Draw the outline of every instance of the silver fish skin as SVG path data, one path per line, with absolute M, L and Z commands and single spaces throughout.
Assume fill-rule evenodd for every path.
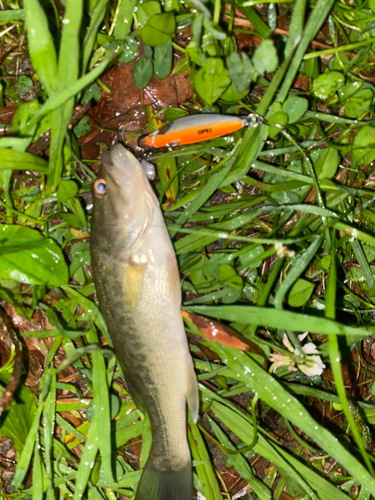
M 136 492 L 136 500 L 192 500 L 193 496 L 191 457 L 186 434 L 186 401 L 195 422 L 198 418 L 199 398 L 197 382 L 181 315 L 181 292 L 178 268 L 174 250 L 156 197 L 149 183 L 145 170 L 136 158 L 120 144 L 116 144 L 110 151 L 104 153 L 98 177 L 94 184 L 94 201 L 91 238 L 91 256 L 93 273 L 101 311 L 106 322 L 116 355 L 124 369 L 129 388 L 137 404 L 146 410 L 150 418 L 152 434 L 152 447 Z

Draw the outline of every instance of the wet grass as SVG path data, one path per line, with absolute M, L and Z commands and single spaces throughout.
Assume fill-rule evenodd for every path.
M 184 296 L 183 310 L 221 321 L 272 356 L 267 372 L 256 354 L 205 339 L 191 346 L 201 390 L 201 423 L 188 422 L 189 441 L 194 461 L 194 486 L 208 500 L 228 498 L 235 492 L 227 476 L 229 468 L 249 498 L 282 498 L 284 488 L 294 498 L 328 499 L 375 497 L 372 436 L 374 423 L 372 345 L 374 302 L 375 218 L 373 101 L 373 6 L 318 0 L 312 10 L 303 3 L 275 4 L 256 10 L 252 5 L 194 2 L 184 5 L 165 1 L 163 14 L 181 30 L 192 29 L 194 46 L 180 47 L 185 55 L 178 68 L 187 70 L 199 97 L 194 110 L 258 115 L 264 119 L 229 137 L 152 155 L 160 177 L 156 186 L 179 260 Z M 0 495 L 15 498 L 114 498 L 118 492 L 132 498 L 151 444 L 148 420 L 137 409 L 121 377 L 95 297 L 89 254 L 91 208 L 89 193 L 95 175 L 77 146 L 78 129 L 71 126 L 74 107 L 87 101 L 87 90 L 94 94 L 103 72 L 117 59 L 130 61 L 138 49 L 142 64 L 135 75 L 137 85 L 143 87 L 150 73 L 167 71 L 155 56 L 162 49 L 138 48 L 134 40 L 150 39 L 150 6 L 133 15 L 136 2 L 71 1 L 43 6 L 36 0 L 26 0 L 0 12 L 3 27 L 1 107 L 14 101 L 18 106 L 11 125 L 5 123 L 0 141 L 1 219 L 0 298 L 20 327 L 26 360 L 23 376 L 8 411 L 1 416 L 1 436 L 12 438 L 17 460 L 13 482 Z M 275 31 L 274 43 L 249 52 L 248 61 L 235 59 L 234 35 L 254 30 L 263 41 Z M 25 383 L 30 374 L 31 343 L 41 353 L 43 368 L 33 392 Z M 4 350 L 0 378 L 5 387 L 13 370 L 14 349 Z M 42 137 L 47 137 L 49 154 L 27 152 Z M 289 18 L 289 35 L 282 34 L 277 24 L 281 14 Z M 164 60 L 168 62 L 169 31 L 163 31 Z M 225 454 L 227 467 L 219 470 L 215 449 Z M 293 438 L 293 446 L 275 437 L 279 431 Z M 34 70 L 22 73 L 22 63 L 29 56 Z M 259 455 L 271 465 L 264 470 L 256 468 Z M 187 322 L 188 332 L 199 333 L 193 323 Z M 158 125 L 149 109 L 149 126 Z M 231 99 L 223 93 L 231 85 Z M 222 87 L 218 97 L 211 90 Z M 308 339 L 297 337 L 307 331 Z

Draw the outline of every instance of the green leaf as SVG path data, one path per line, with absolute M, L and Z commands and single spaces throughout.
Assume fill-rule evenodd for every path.
M 282 126 L 280 127 L 285 127 L 288 123 L 288 114 L 282 111 L 277 111 L 270 116 L 268 121 L 270 125 L 272 124 L 276 124 Z
M 265 72 L 272 72 L 276 70 L 278 65 L 278 60 L 276 48 L 271 40 L 263 40 L 257 48 L 254 53 L 252 60 L 254 66 L 260 75 L 264 75 Z
M 259 267 L 262 263 L 262 260 L 258 258 L 265 251 L 263 246 L 259 245 L 260 246 L 256 246 L 245 253 L 240 255 L 239 259 L 242 265 L 243 266 L 247 268 L 255 268 Z
M 17 84 L 17 88 L 16 86 L 17 93 L 21 94 L 26 93 L 33 88 L 33 82 L 31 78 L 29 76 L 25 75 L 21 75 L 18 79 Z
M 360 90 L 353 95 L 348 100 L 345 105 L 345 116 L 352 118 L 356 118 L 364 113 L 368 112 L 371 106 L 374 97 L 374 93 L 370 88 L 366 88 Z
M 138 62 L 134 66 L 132 70 L 134 81 L 136 86 L 141 89 L 147 86 L 151 79 L 153 75 L 153 64 L 151 60 L 144 58 L 140 58 Z
M 133 61 L 134 60 L 135 60 L 138 55 L 138 46 L 137 42 L 134 38 L 130 37 L 126 37 L 122 47 L 124 51 L 121 55 L 119 59 L 120 62 L 128 63 Z
M 272 139 L 276 138 L 280 133 L 280 127 L 286 127 L 288 124 L 288 118 L 289 120 L 288 114 L 282 111 L 277 111 L 271 115 L 268 120 L 269 124 L 271 125 L 269 129 L 269 137 Z
M 17 281 L 36 285 L 47 284 L 51 286 L 60 286 L 68 283 L 68 268 L 61 250 L 55 241 L 49 238 L 45 238 L 36 230 L 24 226 L 8 225 L 0 225 L 0 279 L 12 279 Z
M 199 292 L 202 288 L 202 292 L 204 289 L 203 287 L 211 282 L 212 282 L 212 278 L 208 272 L 206 267 L 208 260 L 205 255 L 201 255 L 194 259 L 192 264 L 189 268 L 189 273 L 190 279 L 194 286 Z
M 375 410 L 365 409 L 361 409 L 361 414 L 363 415 L 365 422 L 371 425 L 375 425 Z
M 154 47 L 165 44 L 172 39 L 175 33 L 176 24 L 175 21 L 175 17 L 173 13 L 169 12 L 169 13 L 158 14 L 153 16 L 141 30 L 141 35 L 143 42 L 147 45 Z
M 164 112 L 164 117 L 167 122 L 170 122 L 182 117 L 187 116 L 189 115 L 188 111 L 184 110 L 180 108 L 175 108 L 171 107 L 173 108 L 167 108 Z
M 375 127 L 367 125 L 360 129 L 356 136 L 354 140 L 354 147 L 352 153 L 353 159 L 359 163 L 363 165 L 368 165 L 375 160 Z
M 284 103 L 282 107 L 282 111 L 288 114 L 288 123 L 291 124 L 296 122 L 304 115 L 308 108 L 308 103 L 307 99 L 298 97 L 289 97 Z
M 282 309 L 283 300 L 287 292 L 303 273 L 317 252 L 322 242 L 323 236 L 322 235 L 315 237 L 315 238 L 307 249 L 303 252 L 294 260 L 292 269 L 291 270 L 281 284 L 276 293 L 274 299 L 274 305 L 276 309 Z
M 200 97 L 210 106 L 222 95 L 230 83 L 229 73 L 224 66 L 223 61 L 219 58 L 209 57 L 203 67 L 199 69 L 194 78 L 194 82 L 196 90 Z
M 345 78 L 343 74 L 337 71 L 328 71 L 317 78 L 313 81 L 312 90 L 313 94 L 320 99 L 325 100 L 329 97 L 333 95 L 343 86 L 345 82 Z
M 175 10 L 175 11 L 179 11 L 180 9 L 180 4 L 178 0 L 164 0 L 164 10 L 167 12 Z
M 338 168 L 340 159 L 338 150 L 331 147 L 329 147 L 319 151 L 316 159 L 313 158 L 315 168 L 318 179 L 329 179 L 333 178 Z
M 232 52 L 227 59 L 227 63 L 230 76 L 234 85 L 239 93 L 243 92 L 249 89 L 250 83 L 255 79 L 256 75 L 255 69 L 248 55 L 243 52 L 240 54 L 236 52 Z
M 83 95 L 82 99 L 82 103 L 86 102 L 91 100 L 98 101 L 101 96 L 101 94 L 99 86 L 96 82 L 94 82 L 86 89 Z
M 224 287 L 222 290 L 223 294 L 221 298 L 223 304 L 232 304 L 236 302 L 241 298 L 242 294 L 242 289 L 238 289 L 236 290 L 232 287 Z
M 237 103 L 243 99 L 247 95 L 249 91 L 248 89 L 242 92 L 238 92 L 233 82 L 231 82 L 229 86 L 222 95 L 221 94 L 220 100 L 227 102 L 225 103 L 230 103 L 234 104 Z
M 14 447 L 19 455 L 22 451 L 32 424 L 33 419 L 37 409 L 35 401 L 35 396 L 29 388 L 23 385 L 21 385 L 16 391 L 13 399 L 8 409 L 0 416 L 0 436 L 11 439 Z M 4 385 L 8 382 L 7 378 L 2 375 L 0 380 Z
M 172 43 L 170 39 L 166 44 L 155 47 L 154 52 L 154 72 L 157 77 L 161 80 L 167 77 L 170 73 L 172 69 L 173 59 L 173 52 Z
M 206 61 L 206 56 L 211 57 L 216 57 L 220 55 L 221 51 L 217 43 L 209 33 L 205 33 L 202 38 L 200 45 L 197 45 L 195 39 L 191 40 L 186 49 L 188 55 L 194 63 L 202 67 Z
M 219 281 L 221 285 L 229 286 L 231 288 L 235 290 L 241 290 L 243 286 L 243 281 L 241 276 L 239 276 L 233 267 L 227 264 L 224 264 L 219 267 Z
M 76 183 L 72 180 L 63 180 L 62 182 L 61 180 L 59 187 L 57 191 L 57 197 L 59 201 L 60 202 L 64 202 L 70 199 L 70 198 L 74 198 L 78 192 L 78 187 Z
M 137 10 L 137 19 L 138 23 L 141 28 L 146 25 L 149 20 L 154 16 L 161 13 L 161 6 L 159 2 L 153 1 L 149 1 L 151 2 L 146 2 L 138 5 Z
M 292 307 L 300 307 L 306 303 L 310 298 L 312 294 L 315 285 L 303 279 L 298 279 L 294 285 L 293 285 L 288 297 L 288 304 Z
M 17 170 L 26 170 L 37 171 L 43 173 L 47 173 L 48 169 L 48 163 L 43 159 L 30 153 L 24 152 L 8 149 L 0 149 L 0 170 L 6 169 Z
M 83 117 L 73 129 L 74 133 L 77 138 L 79 138 L 83 136 L 88 133 L 91 129 L 91 124 L 84 118 Z

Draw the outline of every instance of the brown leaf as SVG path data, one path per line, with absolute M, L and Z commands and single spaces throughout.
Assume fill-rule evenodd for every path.
M 182 315 L 184 319 L 191 322 L 201 333 L 206 339 L 236 348 L 241 350 L 259 355 L 264 358 L 264 363 L 267 364 L 267 361 L 263 352 L 258 346 L 243 337 L 229 327 L 211 319 L 202 316 L 189 313 L 185 311 L 182 311 Z

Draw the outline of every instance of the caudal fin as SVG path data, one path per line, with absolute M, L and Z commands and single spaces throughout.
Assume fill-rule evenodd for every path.
M 193 500 L 193 479 L 191 463 L 190 461 L 182 469 L 177 471 L 173 470 L 166 470 L 160 471 L 155 468 L 153 462 L 152 457 L 150 457 L 143 471 L 136 493 L 135 500 Z

